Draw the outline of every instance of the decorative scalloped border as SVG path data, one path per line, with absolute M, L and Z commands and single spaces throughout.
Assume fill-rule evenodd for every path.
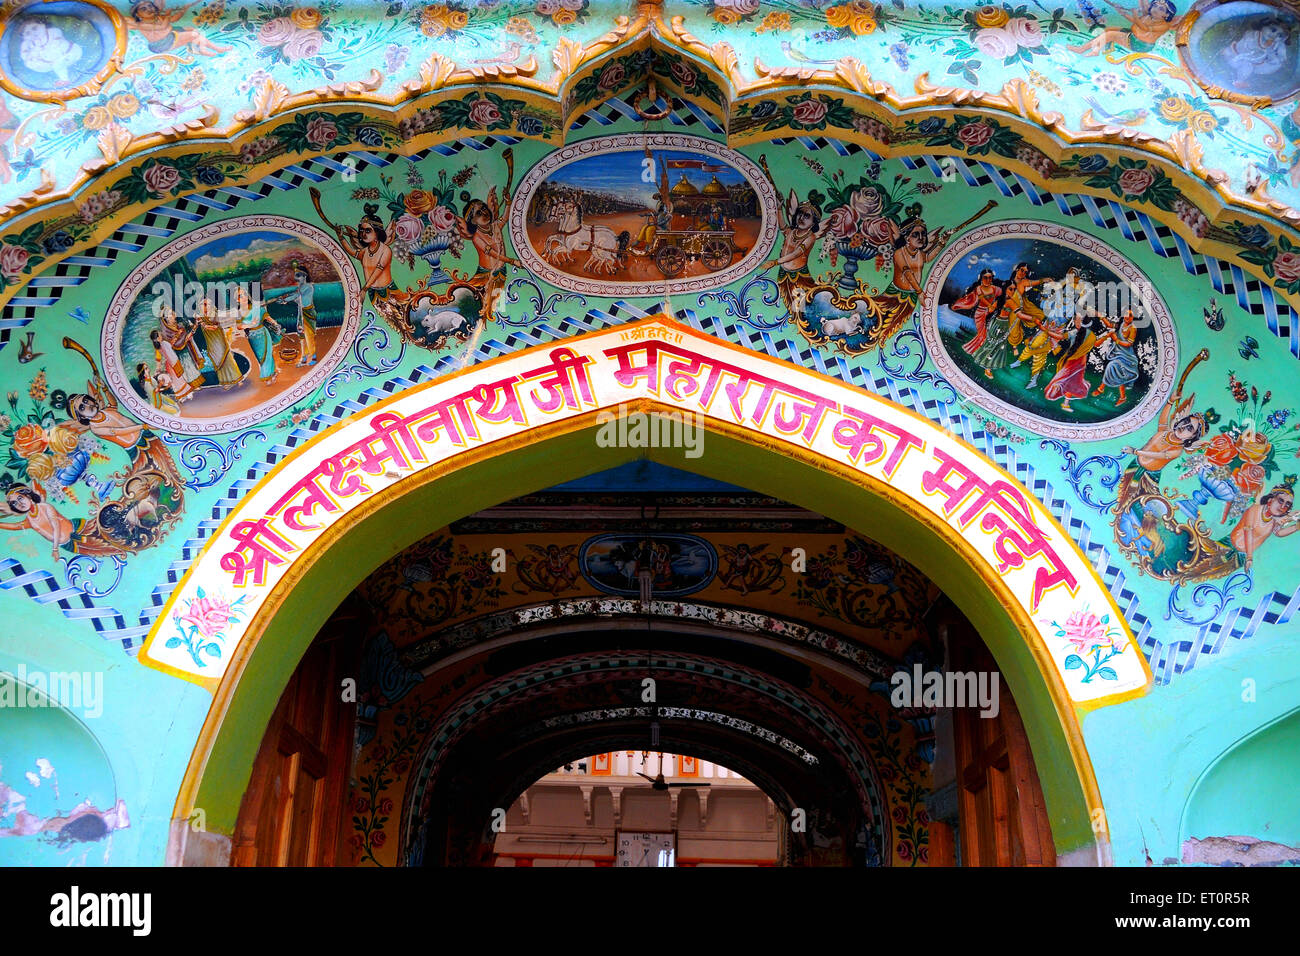
M 453 139 L 493 132 L 557 143 L 573 118 L 564 114 L 574 85 L 604 65 L 608 57 L 639 46 L 653 46 L 671 55 L 688 54 L 701 71 L 724 77 L 730 98 L 728 116 L 718 116 L 720 126 L 729 129 L 743 106 L 752 110 L 764 97 L 789 96 L 816 87 L 841 97 L 846 106 L 863 115 L 853 130 L 788 126 L 749 137 L 729 136 L 728 145 L 818 133 L 860 143 L 886 157 L 923 152 L 977 157 L 979 152 L 960 145 L 936 146 L 914 133 L 920 122 L 933 115 L 953 116 L 954 108 L 1013 130 L 1030 147 L 1023 155 L 1003 156 L 999 162 L 1046 189 L 1057 189 L 1063 164 L 1082 147 L 1091 147 L 1110 164 L 1139 155 L 1169 178 L 1180 197 L 1181 209 L 1172 211 L 1134 197 L 1120 197 L 1181 234 L 1194 250 L 1228 259 L 1272 285 L 1266 266 L 1242 257 L 1243 246 L 1235 237 L 1263 226 L 1271 244 L 1300 227 L 1300 212 L 1272 199 L 1240 197 L 1229 190 L 1225 173 L 1202 167 L 1200 145 L 1187 133 L 1166 140 L 1114 126 L 1078 132 L 1066 130 L 1061 115 L 1039 111 L 1036 90 L 1022 81 L 1009 82 L 999 94 L 933 86 L 924 73 L 916 78 L 916 96 L 903 98 L 890 85 L 873 80 L 866 66 L 848 57 L 829 70 L 770 69 L 756 62 L 761 79 L 751 83 L 742 75 L 734 49 L 724 42 L 708 46 L 685 30 L 683 17 L 664 24 L 658 4 L 643 2 L 635 20 L 619 16 L 615 29 L 587 46 L 562 38 L 552 57 L 558 70 L 550 82 L 539 82 L 513 67 L 463 69 L 439 54 L 428 59 L 394 97 L 374 96 L 383 78 L 376 70 L 371 79 L 295 94 L 271 84 L 259 94 L 256 110 L 240 112 L 224 135 L 213 130 L 217 113 L 114 147 L 102 162 L 86 164 L 86 177 L 55 194 L 50 186 L 4 208 L 10 219 L 0 252 L 19 246 L 26 255 L 0 256 L 0 277 L 10 284 L 0 290 L 0 306 L 14 297 L 25 282 L 58 261 L 87 248 L 142 211 L 174 197 L 263 176 L 308 158 L 337 153 L 343 145 L 411 153 Z M 221 167 L 221 180 L 189 183 L 166 196 L 113 206 L 74 235 L 62 227 L 76 221 L 73 196 L 103 195 L 155 163 L 187 155 Z M 553 131 L 537 131 L 516 122 L 489 130 L 468 125 L 436 128 L 438 105 L 490 92 L 513 97 L 560 120 Z M 282 150 L 239 162 L 239 149 L 295 124 L 272 123 L 296 114 L 342 123 L 348 114 L 375 128 L 373 142 L 335 140 L 321 146 Z M 1114 192 L 1071 181 L 1069 190 L 1109 198 Z M 1300 286 L 1278 291 L 1300 310 Z M 686 96 L 694 105 L 718 115 L 706 97 Z M 151 156 L 131 168 L 123 160 L 148 151 Z M 664 86 L 675 90 L 680 86 L 667 77 Z

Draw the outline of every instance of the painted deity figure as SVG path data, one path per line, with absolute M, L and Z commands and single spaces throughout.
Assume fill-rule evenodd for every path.
M 1045 317 L 1044 312 L 1028 298 L 1029 290 L 1042 284 L 1048 280 L 1042 278 L 1034 279 L 1028 263 L 1021 262 L 1014 267 L 1010 278 L 1006 284 L 1004 304 L 1009 320 L 1008 345 L 1014 354 L 1024 342 L 1026 325 L 1037 326 Z M 1016 367 L 1022 362 L 1019 357 L 1010 367 Z
M 661 157 L 656 160 L 659 172 L 654 211 L 642 211 L 640 215 L 645 221 L 631 246 L 631 252 L 636 255 L 650 256 L 658 232 L 670 229 L 674 209 L 665 161 Z
M 194 389 L 202 387 L 204 379 L 202 373 L 206 360 L 196 340 L 199 330 L 197 324 L 187 324 L 180 319 L 173 308 L 162 301 L 157 308 L 159 324 L 157 330 L 160 334 L 161 343 L 155 346 L 156 353 L 161 353 L 161 358 L 166 359 L 173 375 L 179 375 Z M 173 360 L 179 367 L 179 371 L 173 366 Z
M 814 282 L 807 265 L 814 245 L 828 231 L 830 220 L 823 222 L 821 209 L 818 203 L 810 201 L 799 202 L 792 189 L 786 203 L 777 209 L 778 222 L 784 238 L 779 257 L 763 264 L 765 270 L 775 265 L 779 270 L 776 282 L 787 304 L 791 302 L 792 290 L 801 285 L 811 286 Z
M 259 377 L 265 387 L 274 384 L 279 375 L 274 348 L 282 339 L 283 333 L 279 326 L 265 310 L 261 302 L 253 302 L 241 286 L 237 293 L 237 300 L 241 316 L 239 324 L 259 365 Z M 303 364 L 300 358 L 299 365 Z
M 216 373 L 218 383 L 224 391 L 240 383 L 242 374 L 236 361 L 226 329 L 221 324 L 215 305 L 211 299 L 205 297 L 200 305 L 197 317 L 198 327 L 204 339 L 208 359 Z
M 198 29 L 178 29 L 175 25 L 199 0 L 193 0 L 181 7 L 173 9 L 167 7 L 164 3 L 153 0 L 141 0 L 131 5 L 127 18 L 128 26 L 143 36 L 151 53 L 178 52 L 188 45 L 196 55 L 211 56 L 229 52 L 230 47 L 216 45 L 207 40 Z
M 972 360 L 983 368 L 985 377 L 990 379 L 994 377 L 994 370 L 1007 367 L 1009 354 L 1008 341 L 1011 327 L 1010 320 L 1010 313 L 1000 299 L 998 305 L 990 314 L 985 329 L 985 337 L 981 344 L 971 355 Z
M 1031 377 L 1026 384 L 1026 388 L 1035 388 L 1050 356 L 1060 352 L 1060 344 L 1067 334 L 1067 328 L 1054 322 L 1045 316 L 1043 319 L 1028 325 L 1033 333 L 1019 353 L 1018 362 L 1030 361 Z
M 1066 346 L 1066 352 L 1058 364 L 1056 373 L 1044 388 L 1044 397 L 1050 401 L 1061 400 L 1061 408 L 1065 411 L 1072 411 L 1071 401 L 1088 397 L 1091 387 L 1086 376 L 1088 357 L 1099 344 L 1112 336 L 1112 332 L 1106 330 L 1097 316 L 1081 313 L 1076 314 L 1070 340 Z
M 744 595 L 749 594 L 747 578 L 750 569 L 754 561 L 754 557 L 748 544 L 740 543 L 729 555 L 729 567 L 718 577 L 724 589 L 737 589 Z
M 37 73 L 52 73 L 60 84 L 65 85 L 70 82 L 70 72 L 82 59 L 83 51 L 81 46 L 69 40 L 58 27 L 38 20 L 31 20 L 23 25 L 19 33 L 19 56 L 25 66 Z
M 1110 27 L 1083 44 L 1069 47 L 1069 51 L 1086 56 L 1102 55 L 1111 44 L 1126 48 L 1133 52 L 1149 52 L 1164 35 L 1180 26 L 1184 18 L 1177 15 L 1177 9 L 1172 0 L 1147 0 L 1131 10 L 1113 3 L 1112 7 L 1132 25 L 1128 28 Z
M 165 379 L 167 388 L 178 402 L 183 402 L 192 398 L 195 390 L 191 380 L 195 377 L 186 373 L 184 363 L 169 341 L 164 339 L 160 330 L 156 329 L 150 331 L 150 341 L 154 350 L 157 381 L 161 382 Z
M 486 200 L 471 199 L 467 193 L 461 193 L 465 213 L 457 222 L 461 235 L 470 240 L 478 253 L 479 263 L 475 276 L 483 277 L 483 291 L 484 313 L 490 318 L 495 300 L 504 286 L 506 265 L 514 261 L 507 254 L 505 248 L 504 230 L 511 200 L 508 187 L 503 188 L 502 199 L 498 202 L 495 185 L 489 191 Z
M 1290 50 L 1290 32 L 1280 19 L 1269 18 L 1252 26 L 1225 47 L 1221 55 L 1224 62 L 1232 72 L 1234 85 L 1240 90 L 1248 90 L 1295 60 L 1295 53 Z
M 398 289 L 392 277 L 392 245 L 396 233 L 386 228 L 378 215 L 378 204 L 368 204 L 363 205 L 363 214 L 354 233 L 335 228 L 336 235 L 347 253 L 358 260 L 363 270 L 362 287 L 373 304 L 383 312 L 383 307 Z
M 312 366 L 318 361 L 316 339 L 317 314 L 314 302 L 315 287 L 310 280 L 310 274 L 306 267 L 296 263 L 292 271 L 297 286 L 293 291 L 277 297 L 276 302 L 296 302 L 298 309 L 298 324 L 300 343 L 300 353 L 296 366 Z M 275 324 L 259 310 L 258 327 L 262 327 L 268 336 L 272 334 L 270 325 L 264 325 L 263 320 Z M 271 377 L 274 378 L 273 342 L 267 345 L 267 353 L 270 357 Z M 264 367 L 262 380 L 267 381 Z M 259 353 L 259 362 L 264 360 Z M 240 325 L 246 329 L 252 326 Z M 278 336 L 274 341 L 280 341 Z M 250 335 L 250 344 L 253 339 Z
M 1255 552 L 1259 546 L 1271 536 L 1284 537 L 1294 534 L 1300 527 L 1296 517 L 1291 517 L 1294 500 L 1294 490 L 1295 475 L 1288 478 L 1265 494 L 1254 504 L 1247 508 L 1230 535 L 1231 544 L 1242 554 L 1244 569 L 1249 570 L 1252 565 Z
M 997 311 L 1002 298 L 1003 287 L 995 282 L 994 270 L 986 268 L 980 272 L 977 281 L 970 286 L 961 297 L 952 303 L 951 308 L 956 311 L 973 314 L 976 327 L 975 334 L 962 348 L 971 356 L 981 348 L 987 336 L 989 317 Z
M 137 365 L 137 379 L 141 388 L 152 407 L 167 414 L 174 415 L 179 414 L 179 406 L 167 387 L 151 372 L 147 364 L 142 362 Z
M 1113 387 L 1118 390 L 1116 408 L 1125 402 L 1128 388 L 1138 379 L 1140 368 L 1135 349 L 1137 337 L 1135 317 L 1131 309 L 1126 309 L 1117 328 L 1105 322 L 1114 345 L 1114 349 L 1108 359 L 1103 374 L 1102 381 L 1093 392 L 1093 396 L 1102 396 L 1108 388 Z
M 951 230 L 940 230 L 930 231 L 921 216 L 921 205 L 913 204 L 905 210 L 908 216 L 899 228 L 894 244 L 892 281 L 884 292 L 903 298 L 914 307 L 920 296 L 923 267 L 937 257 L 952 234 Z
M 0 531 L 34 530 L 52 544 L 52 557 L 58 561 L 60 549 L 76 551 L 78 523 L 71 521 L 45 500 L 40 492 L 29 486 L 15 483 L 5 492 L 4 503 L 6 513 L 20 517 L 16 523 L 0 522 Z
M 1159 430 L 1141 449 L 1127 446 L 1122 449 L 1124 453 L 1134 455 L 1141 469 L 1152 475 L 1157 480 L 1162 469 L 1186 453 L 1194 451 L 1207 444 L 1205 437 L 1208 426 L 1202 413 L 1188 411 L 1196 400 L 1194 394 L 1185 401 L 1180 401 L 1180 394 L 1176 392 L 1164 406 L 1158 421 Z

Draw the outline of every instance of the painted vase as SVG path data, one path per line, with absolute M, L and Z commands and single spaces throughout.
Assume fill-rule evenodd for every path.
M 838 282 L 839 288 L 849 292 L 857 292 L 859 284 L 856 275 L 860 262 L 874 258 L 876 251 L 874 247 L 869 245 L 852 246 L 849 240 L 845 239 L 836 241 L 837 250 L 845 259 L 844 271 Z

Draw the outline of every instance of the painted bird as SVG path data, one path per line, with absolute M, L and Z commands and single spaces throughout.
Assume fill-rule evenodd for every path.
M 1111 113 L 1103 107 L 1092 97 L 1083 98 L 1092 108 L 1102 118 L 1121 125 L 1132 126 L 1140 125 L 1145 122 L 1149 115 L 1148 110 L 1142 108 L 1116 113 Z
M 1238 349 L 1239 353 L 1243 359 L 1248 360 L 1259 357 L 1258 348 L 1258 341 L 1253 337 L 1247 336 L 1239 342 Z
M 1212 297 L 1209 302 L 1208 307 L 1203 308 L 1203 312 L 1206 325 L 1210 329 L 1217 332 L 1223 330 L 1225 326 L 1225 320 L 1223 309 L 1217 306 L 1216 300 Z
M 33 350 L 34 332 L 28 330 L 25 342 L 20 342 L 19 347 L 19 362 L 23 364 L 27 363 L 44 354 L 43 352 L 37 352 Z
M 89 321 L 90 317 L 89 313 L 82 306 L 78 306 L 67 314 L 82 323 L 86 323 Z
M 838 60 L 818 59 L 810 58 L 801 51 L 797 49 L 788 41 L 781 41 L 781 50 L 794 62 L 827 65 L 832 65 L 837 64 Z
M 519 56 L 522 48 L 520 43 L 516 42 L 510 42 L 499 55 L 489 58 L 478 58 L 474 62 L 480 64 L 490 64 L 494 63 L 511 64 L 515 63 Z

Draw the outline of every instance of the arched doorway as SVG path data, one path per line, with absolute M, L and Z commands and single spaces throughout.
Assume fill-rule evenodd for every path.
M 1106 855 L 1105 818 L 1079 723 L 1085 710 L 1145 693 L 1152 678 L 1106 589 L 1053 517 L 1007 474 L 929 422 L 850 386 L 724 343 L 668 320 L 653 319 L 517 353 L 404 393 L 308 442 L 248 494 L 184 579 L 170 603 L 201 600 L 205 583 L 239 602 L 225 651 L 209 660 L 175 646 L 156 628 L 140 659 L 212 689 L 216 697 L 179 795 L 175 819 L 183 822 L 199 806 L 217 831 L 231 829 L 260 732 L 299 657 L 338 599 L 383 561 L 433 527 L 528 491 L 644 457 L 803 504 L 872 536 L 905 556 L 948 593 L 988 645 L 1019 704 L 1038 767 L 1057 851 Z M 1070 616 L 1091 615 L 1110 626 L 1107 664 L 1071 653 Z M 686 412 L 708 442 L 708 453 L 683 460 L 681 445 L 646 441 L 646 425 L 684 428 Z

